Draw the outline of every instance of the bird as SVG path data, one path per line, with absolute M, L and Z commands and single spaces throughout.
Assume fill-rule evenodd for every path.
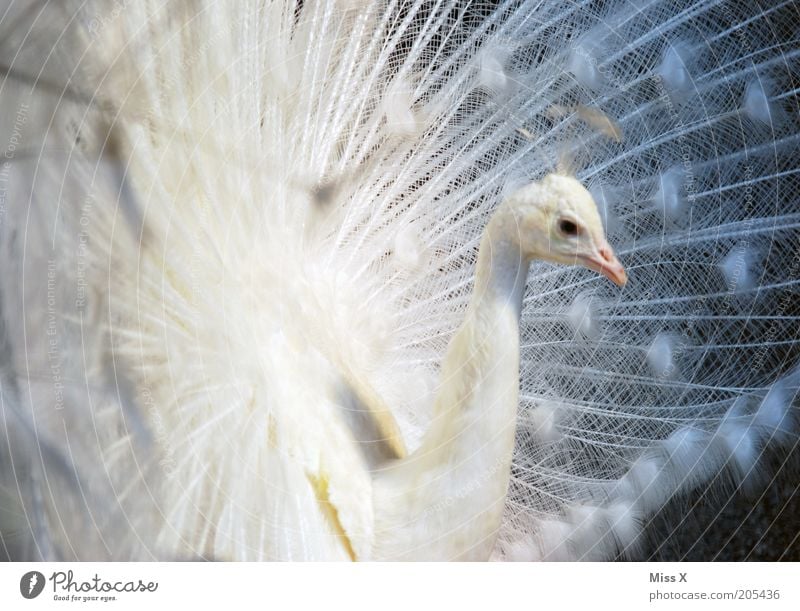
M 481 240 L 473 291 L 465 319 L 449 344 L 441 372 L 442 379 L 435 398 L 433 420 L 416 452 L 378 472 L 373 482 L 373 508 L 376 527 L 371 551 L 378 559 L 479 560 L 490 557 L 501 521 L 513 453 L 519 379 L 519 322 L 528 267 L 533 258 L 568 264 L 577 262 L 603 274 L 620 286 L 627 282 L 626 274 L 607 242 L 596 205 L 590 193 L 574 178 L 552 175 L 525 187 L 514 193 L 495 211 Z M 446 502 L 454 494 L 460 498 L 458 504 Z
M 727 499 L 774 479 L 765 453 L 797 446 L 799 224 L 796 6 L 790 1 L 763 4 L 730 0 L 431 1 L 417 0 L 50 2 L 0 3 L 0 147 L 0 353 L 0 554 L 14 560 L 607 560 L 643 557 L 674 535 L 648 528 L 651 518 L 698 489 Z

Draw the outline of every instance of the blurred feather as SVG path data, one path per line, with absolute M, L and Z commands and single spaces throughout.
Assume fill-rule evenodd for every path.
M 510 485 L 494 557 L 510 559 L 602 559 L 643 554 L 648 536 L 663 548 L 670 532 L 654 532 L 646 523 L 695 491 L 755 488 L 774 475 L 762 453 L 797 446 L 798 311 L 800 202 L 797 8 L 793 2 L 619 0 L 459 2 L 331 1 L 146 2 L 0 2 L 1 116 L 0 124 L 0 292 L 3 326 L 0 530 L 6 555 L 19 559 L 303 559 L 363 557 L 370 534 L 366 513 L 340 510 L 369 492 L 369 478 L 359 476 L 365 454 L 350 442 L 362 427 L 368 445 L 395 425 L 363 421 L 375 396 L 392 413 L 399 435 L 392 447 L 416 448 L 431 420 L 440 362 L 469 302 L 477 245 L 490 214 L 510 190 L 567 165 L 596 197 L 611 241 L 630 274 L 622 293 L 582 270 L 540 263 L 532 267 L 522 313 L 520 405 Z

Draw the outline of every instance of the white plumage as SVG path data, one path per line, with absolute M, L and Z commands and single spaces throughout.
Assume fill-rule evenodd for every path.
M 343 559 L 408 558 L 603 559 L 637 554 L 643 524 L 672 497 L 706 485 L 739 485 L 759 476 L 764 446 L 796 443 L 798 234 L 797 38 L 793 3 L 635 0 L 564 2 L 227 1 L 147 2 L 0 3 L 3 115 L 0 119 L 0 292 L 3 326 L 0 531 L 7 556 L 40 559 Z M 448 387 L 446 348 L 467 315 L 479 244 L 493 211 L 526 184 L 570 168 L 593 196 L 630 281 L 622 291 L 581 268 L 538 263 L 531 268 L 521 309 L 518 400 L 511 402 L 513 462 L 482 452 L 485 417 L 452 436 L 433 407 Z M 444 427 L 443 442 L 476 450 L 419 483 L 420 469 L 391 459 L 418 450 L 435 427 Z M 493 487 L 499 539 L 453 522 L 480 490 Z M 490 357 L 503 384 L 482 387 L 478 405 L 495 404 L 515 388 L 514 350 Z M 511 337 L 514 324 L 500 315 L 487 337 Z M 403 503 L 425 518 L 410 525 Z

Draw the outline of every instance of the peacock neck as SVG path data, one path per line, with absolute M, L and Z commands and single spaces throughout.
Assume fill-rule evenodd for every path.
M 505 502 L 514 445 L 519 379 L 519 320 L 528 264 L 508 232 L 507 219 L 497 214 L 485 232 L 480 248 L 473 296 L 464 321 L 451 342 L 441 370 L 441 380 L 435 402 L 433 421 L 418 450 L 376 479 L 375 497 L 377 557 L 429 559 L 486 559 L 493 546 Z M 448 534 L 435 540 L 429 536 L 435 532 Z
M 522 254 L 514 238 L 513 217 L 501 210 L 490 221 L 480 245 L 472 297 L 464 321 L 449 345 L 441 371 L 441 379 L 434 410 L 435 422 L 423 441 L 421 452 L 431 456 L 451 457 L 462 452 L 466 455 L 472 454 L 480 444 L 488 444 L 497 455 L 491 457 L 491 462 L 498 460 L 510 462 L 512 448 L 506 442 L 513 437 L 518 399 L 519 367 L 519 323 L 529 263 Z M 494 443 L 501 436 L 505 443 Z
M 497 421 L 504 425 L 515 413 L 518 381 L 519 325 L 529 262 L 522 254 L 514 238 L 513 218 L 501 209 L 490 222 L 481 241 L 476 269 L 474 288 L 465 319 L 450 344 L 441 371 L 441 382 L 435 402 L 435 415 L 440 426 L 450 429 L 454 445 L 459 443 L 458 427 L 464 424 L 458 415 L 475 410 L 478 417 L 489 423 Z M 492 391 L 505 390 L 513 379 L 514 405 L 504 405 L 499 411 L 500 397 L 490 396 Z M 438 445 L 437 435 L 432 431 L 430 435 Z M 458 390 L 457 396 L 452 393 L 454 388 Z
M 503 208 L 492 217 L 481 241 L 476 269 L 474 288 L 470 308 L 473 312 L 485 310 L 490 316 L 496 308 L 511 307 L 518 319 L 520 318 L 529 265 L 529 261 L 522 253 L 518 242 L 514 237 L 516 232 L 513 217 Z

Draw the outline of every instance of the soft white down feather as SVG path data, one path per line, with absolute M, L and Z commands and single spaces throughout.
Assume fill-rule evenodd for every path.
M 376 1 L 11 1 L 0 2 L 0 293 L 2 357 L 0 373 L 0 553 L 16 559 L 378 559 L 393 558 L 602 559 L 638 555 L 644 523 L 673 497 L 710 485 L 729 491 L 766 475 L 760 457 L 766 446 L 797 444 L 800 217 L 797 8 L 793 2 L 636 0 Z M 597 204 L 607 237 L 629 274 L 623 289 L 582 268 L 538 262 L 531 266 L 520 311 L 498 316 L 486 338 L 512 338 L 519 313 L 519 349 L 483 355 L 504 382 L 482 387 L 473 420 L 457 430 L 435 405 L 455 385 L 480 384 L 484 374 L 447 369 L 446 349 L 469 313 L 479 245 L 492 215 L 526 186 L 554 173 L 575 175 Z M 507 444 L 486 441 L 492 408 L 511 395 L 512 433 Z M 428 456 L 452 461 L 417 484 L 419 450 L 430 431 L 445 431 Z M 491 489 L 490 529 L 473 528 L 473 500 Z

